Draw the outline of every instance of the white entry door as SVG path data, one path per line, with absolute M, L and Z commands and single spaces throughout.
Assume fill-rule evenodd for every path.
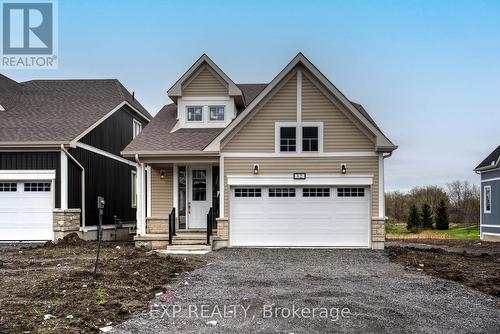
M 250 246 L 313 247 L 317 246 L 338 247 L 368 247 L 370 231 L 370 193 L 368 187 L 323 187 L 319 186 L 305 187 L 231 187 L 230 218 L 230 246 Z
M 188 228 L 206 228 L 207 224 L 207 214 L 210 208 L 212 195 L 211 192 L 211 175 L 210 168 L 205 166 L 201 167 L 191 167 L 189 176 L 190 182 L 188 209 Z
M 0 240 L 25 241 L 51 240 L 53 236 L 53 222 L 52 218 L 54 203 L 53 184 L 50 180 L 46 181 L 4 181 L 0 180 Z

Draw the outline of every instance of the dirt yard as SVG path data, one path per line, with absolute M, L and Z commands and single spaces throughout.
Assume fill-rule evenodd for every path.
M 500 243 L 473 241 L 445 240 L 429 240 L 407 241 L 401 240 L 397 242 L 389 242 L 386 251 L 391 261 L 398 263 L 406 267 L 404 269 L 422 271 L 430 275 L 447 279 L 452 280 L 497 297 L 500 297 Z
M 97 244 L 73 238 L 64 241 L 60 244 L 34 248 L 0 247 L 0 333 L 71 333 L 98 332 L 99 328 L 115 324 L 130 317 L 134 312 L 148 310 L 149 302 L 154 298 L 155 294 L 166 290 L 167 285 L 181 273 L 203 265 L 201 261 L 194 258 L 161 256 L 150 252 L 135 250 L 132 244 L 116 243 L 104 244 L 101 250 L 101 259 L 97 278 L 93 279 L 92 274 Z

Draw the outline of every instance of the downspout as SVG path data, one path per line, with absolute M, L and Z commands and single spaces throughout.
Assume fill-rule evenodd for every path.
M 61 149 L 81 170 L 81 217 L 82 225 L 80 229 L 82 231 L 84 231 L 85 227 L 85 170 L 83 166 L 67 151 L 63 144 L 61 144 Z

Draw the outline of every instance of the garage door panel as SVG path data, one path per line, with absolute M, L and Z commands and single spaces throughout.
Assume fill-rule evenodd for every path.
M 53 216 L 53 190 L 51 186 L 50 191 L 24 191 L 24 185 L 25 181 L 17 182 L 17 187 L 16 191 L 0 191 L 0 240 L 32 241 L 43 240 L 51 240 L 53 232 L 52 222 Z
M 367 247 L 369 243 L 369 193 L 366 189 L 364 197 L 348 198 L 338 198 L 335 194 L 335 188 L 331 189 L 329 197 L 302 197 L 301 188 L 297 187 L 295 193 L 297 197 L 269 197 L 268 187 L 262 187 L 262 198 L 235 198 L 233 190 L 231 193 L 230 242 L 232 246 L 271 246 L 292 247 L 296 246 L 311 247 L 319 246 L 342 247 Z

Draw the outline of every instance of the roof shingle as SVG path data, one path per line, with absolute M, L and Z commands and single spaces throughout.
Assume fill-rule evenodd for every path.
M 492 168 L 496 166 L 500 158 L 500 144 L 496 149 L 485 158 L 475 169 L 482 169 L 488 167 L 492 167 Z
M 121 84 L 118 80 L 35 80 L 18 83 L 4 76 L 0 76 L 0 103 L 6 110 L 0 112 L 1 119 L 0 126 L 0 142 L 21 142 L 25 143 L 34 142 L 68 142 L 74 139 L 124 101 L 128 102 L 148 118 L 153 118 L 146 110 Z

